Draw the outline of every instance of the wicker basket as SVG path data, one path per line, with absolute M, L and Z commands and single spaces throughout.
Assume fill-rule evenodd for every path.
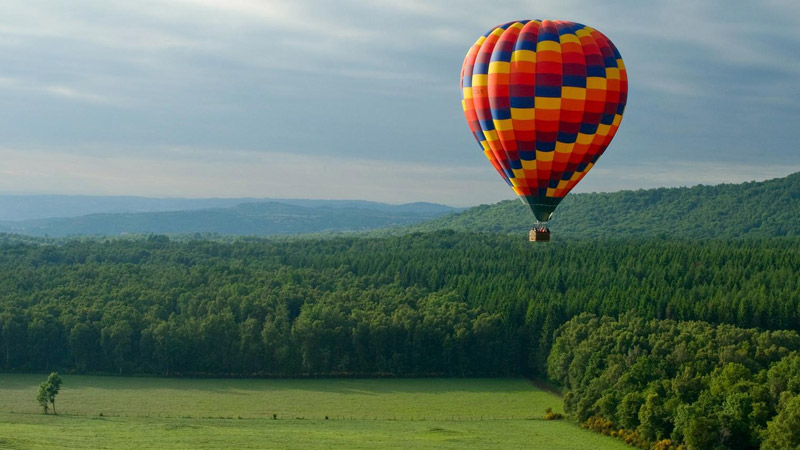
M 529 235 L 529 240 L 532 242 L 541 242 L 550 240 L 550 231 L 543 231 L 535 229 L 531 229 Z

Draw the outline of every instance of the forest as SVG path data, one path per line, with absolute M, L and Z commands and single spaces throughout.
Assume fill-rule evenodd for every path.
M 437 374 L 453 376 L 543 374 L 554 331 L 570 318 L 584 312 L 615 317 L 627 312 L 646 318 L 702 321 L 773 330 L 800 330 L 800 284 L 795 273 L 800 264 L 800 239 L 788 238 L 695 242 L 648 240 L 555 242 L 545 246 L 533 246 L 518 237 L 476 233 L 437 232 L 376 239 L 354 238 L 177 242 L 156 235 L 140 240 L 119 239 L 71 241 L 63 245 L 8 243 L 0 245 L 0 368 L 6 371 L 63 370 L 86 372 L 230 375 L 276 375 L 382 374 L 403 376 Z
M 758 182 L 709 186 L 701 185 L 690 187 L 645 189 L 607 193 L 574 193 L 567 196 L 557 209 L 551 222 L 552 227 L 560 236 L 570 238 L 605 238 L 609 236 L 630 237 L 650 237 L 676 239 L 710 239 L 744 237 L 800 236 L 800 172 L 785 177 Z M 509 200 L 491 205 L 483 205 L 408 227 L 415 231 L 456 230 L 513 233 L 524 233 L 532 226 L 532 218 L 529 207 L 517 200 Z
M 558 331 L 548 362 L 548 375 L 566 388 L 565 408 L 588 428 L 617 437 L 643 448 L 673 448 L 684 444 L 693 449 L 796 449 L 800 443 L 800 337 L 796 331 L 763 331 L 691 321 L 647 320 L 627 314 L 620 319 L 583 314 L 572 319 Z

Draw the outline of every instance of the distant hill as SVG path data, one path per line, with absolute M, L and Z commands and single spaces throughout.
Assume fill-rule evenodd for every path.
M 556 211 L 550 226 L 556 236 L 602 237 L 619 236 L 662 236 L 694 238 L 720 238 L 800 235 L 800 172 L 785 177 L 759 182 L 678 188 L 666 188 L 608 193 L 569 194 Z M 535 220 L 527 206 L 515 199 L 490 205 L 483 205 L 409 227 L 411 231 L 455 230 L 512 233 L 528 231 Z
M 215 233 L 227 235 L 255 235 L 260 236 L 331 231 L 360 231 L 378 228 L 412 224 L 438 217 L 457 210 L 448 206 L 429 203 L 415 203 L 400 205 L 393 205 L 362 201 L 340 201 L 298 200 L 297 202 L 310 206 L 277 202 L 242 203 L 232 207 L 191 210 L 136 213 L 106 213 L 69 217 L 0 222 L 0 232 L 14 233 L 37 236 L 61 237 L 75 235 L 118 235 L 128 233 L 157 233 L 174 234 L 197 233 Z
M 0 221 L 22 221 L 36 219 L 78 217 L 93 214 L 114 213 L 166 212 L 221 208 L 229 208 L 245 203 L 254 203 L 275 202 L 306 207 L 353 208 L 361 208 L 397 212 L 401 211 L 438 213 L 444 211 L 450 211 L 454 209 L 443 205 L 428 203 L 411 203 L 403 205 L 396 205 L 360 200 L 281 199 L 271 198 L 159 198 L 128 196 L 46 195 L 0 195 Z
M 231 207 L 241 203 L 255 201 L 255 199 L 240 198 L 204 199 L 172 198 L 156 198 L 125 196 L 94 196 L 72 195 L 0 195 L 0 221 L 18 221 L 36 219 L 71 217 L 102 213 L 123 213 L 169 211 L 217 208 Z

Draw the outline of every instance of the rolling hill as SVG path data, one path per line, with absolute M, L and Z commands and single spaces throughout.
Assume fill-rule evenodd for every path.
M 489 205 L 482 205 L 462 211 L 443 205 L 428 203 L 396 205 L 354 200 L 309 200 L 249 201 L 243 199 L 162 199 L 101 197 L 93 198 L 58 196 L 31 197 L 30 205 L 24 206 L 21 198 L 0 197 L 12 207 L 4 215 L 36 217 L 25 220 L 0 220 L 0 232 L 38 236 L 117 235 L 129 233 L 165 233 L 172 234 L 207 233 L 262 236 L 340 231 L 373 231 L 377 235 L 446 230 L 478 232 L 525 233 L 535 220 L 527 207 L 515 199 Z M 759 182 L 717 185 L 569 195 L 558 208 L 550 226 L 557 236 L 594 238 L 613 236 L 707 238 L 790 236 L 800 235 L 800 172 L 785 177 Z M 106 212 L 69 217 L 45 218 L 46 214 L 33 206 L 55 205 L 60 198 L 67 204 L 50 212 L 77 212 L 98 208 L 132 210 L 128 212 Z M 157 209 L 182 206 L 182 210 L 162 211 Z M 157 210 L 138 213 L 136 208 Z M 215 204 L 230 205 L 223 207 L 202 207 Z
M 689 238 L 714 238 L 788 236 L 800 236 L 800 172 L 785 177 L 758 182 L 677 188 L 665 188 L 607 193 L 571 194 L 564 199 L 550 223 L 551 229 L 559 236 L 583 237 L 636 236 L 644 237 L 673 236 Z M 509 233 L 526 232 L 535 221 L 528 207 L 517 200 L 509 200 L 490 205 L 483 205 L 408 227 L 412 231 L 456 230 Z
M 291 199 L 269 198 L 162 198 L 127 196 L 54 195 L 20 195 L 0 194 L 0 222 L 9 221 L 23 221 L 37 219 L 76 217 L 94 214 L 141 213 L 148 212 L 167 212 L 223 208 L 230 208 L 245 203 L 262 203 L 271 202 L 308 207 L 326 207 L 335 209 L 350 208 L 372 209 L 387 211 L 430 212 L 437 213 L 454 210 L 446 206 L 430 203 L 413 203 L 397 205 L 361 200 Z
M 215 233 L 227 235 L 250 235 L 261 236 L 332 231 L 360 231 L 378 228 L 412 224 L 437 217 L 456 210 L 448 206 L 429 203 L 415 203 L 396 205 L 357 201 L 321 201 L 308 200 L 297 202 L 307 205 L 272 202 L 243 203 L 232 207 L 191 210 L 136 213 L 104 213 L 70 217 L 0 222 L 0 232 L 53 237 L 84 235 L 117 235 L 131 233 L 165 233 L 174 234 L 197 233 Z

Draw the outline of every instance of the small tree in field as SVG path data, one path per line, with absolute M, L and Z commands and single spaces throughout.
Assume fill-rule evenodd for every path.
M 48 404 L 53 406 L 52 407 L 53 414 L 56 414 L 55 403 L 55 397 L 59 392 L 62 382 L 61 378 L 57 372 L 52 372 L 45 381 L 40 384 L 36 398 L 43 410 L 43 414 L 48 414 L 49 410 Z
M 49 399 L 47 395 L 47 382 L 42 382 L 39 387 L 39 390 L 37 394 L 36 399 L 42 408 L 44 414 L 48 414 L 49 406 Z

